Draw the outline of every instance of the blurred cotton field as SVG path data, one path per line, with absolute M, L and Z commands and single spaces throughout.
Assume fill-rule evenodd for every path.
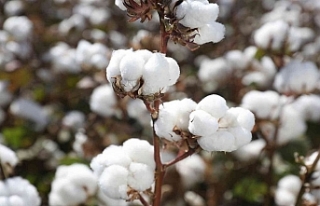
M 163 181 L 161 205 L 194 206 L 263 206 L 320 205 L 320 79 L 320 0 L 170 0 L 0 0 L 0 206 L 20 205 L 25 206 L 88 206 L 149 205 L 157 188 L 157 169 L 159 161 L 155 157 L 158 151 L 165 170 Z M 159 32 L 161 16 L 151 9 L 164 9 L 166 20 L 161 22 L 167 35 L 167 46 L 163 46 L 163 33 Z M 160 151 L 155 150 L 153 137 L 157 137 L 161 143 Z M 158 107 L 158 111 L 151 110 Z

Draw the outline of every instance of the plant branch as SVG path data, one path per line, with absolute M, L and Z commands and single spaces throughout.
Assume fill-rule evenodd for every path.
M 300 189 L 296 200 L 295 206 L 300 206 L 302 203 L 302 199 L 304 192 L 305 194 L 306 187 L 306 183 L 310 182 L 311 178 L 312 180 L 312 175 L 319 161 L 320 157 L 320 148 L 318 149 L 318 153 L 316 157 L 316 158 L 311 166 L 312 167 L 306 167 L 307 171 L 304 178 Z
M 173 160 L 169 162 L 164 164 L 163 167 L 164 165 L 165 169 L 174 164 L 184 159 L 197 152 L 199 148 L 199 146 L 198 146 L 194 148 L 189 148 L 189 150 L 179 155 Z
M 139 199 L 143 206 L 150 206 L 148 202 L 143 198 L 141 194 L 139 194 Z

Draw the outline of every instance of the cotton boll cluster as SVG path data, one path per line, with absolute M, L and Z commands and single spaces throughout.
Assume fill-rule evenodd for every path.
M 73 10 L 73 11 L 75 14 L 79 14 L 86 18 L 91 24 L 91 25 L 96 26 L 103 25 L 107 22 L 110 17 L 110 11 L 107 4 L 108 4 L 108 2 L 100 1 L 102 2 L 92 1 L 82 1 L 81 3 L 76 5 Z
M 180 175 L 181 176 L 183 185 L 187 188 L 191 188 L 197 183 L 201 182 L 203 179 L 205 174 L 206 164 L 199 154 L 194 154 L 176 164 L 176 169 Z
M 289 95 L 296 95 L 300 94 L 309 93 L 315 90 L 319 85 L 320 76 L 320 72 L 316 65 L 312 62 L 301 62 L 297 60 L 293 60 L 284 66 L 276 76 L 274 82 L 274 87 L 280 92 Z
M 240 107 L 229 108 L 226 104 L 225 99 L 217 95 L 209 95 L 199 102 L 195 110 L 190 114 L 188 130 L 193 134 L 200 137 L 197 141 L 201 148 L 208 151 L 222 151 L 231 152 L 249 143 L 252 137 L 251 131 L 255 123 L 254 115 L 248 110 Z
M 117 50 L 113 52 L 108 66 L 106 69 L 106 73 L 108 81 L 113 84 L 113 85 L 116 90 L 117 94 L 123 96 L 127 94 L 136 96 L 137 95 L 147 96 L 148 95 L 155 96 L 161 93 L 169 86 L 175 84 L 180 74 L 179 67 L 175 60 L 160 53 L 153 53 L 147 50 L 140 50 L 134 51 L 130 49 L 128 50 Z
M 109 117 L 117 113 L 115 106 L 116 106 L 117 102 L 117 100 L 112 88 L 109 84 L 105 84 L 99 86 L 94 89 L 91 95 L 90 100 L 90 107 L 92 111 L 104 117 Z
M 27 99 L 23 98 L 19 98 L 15 100 L 10 104 L 10 112 L 14 115 L 31 121 L 36 124 L 35 125 L 35 129 L 38 130 L 42 130 L 49 122 L 49 118 L 48 114 L 44 108 L 36 102 L 32 100 Z
M 86 200 L 91 196 L 95 194 L 98 186 L 96 177 L 93 173 L 88 166 L 81 164 L 71 164 L 73 165 L 66 166 L 62 165 L 58 167 L 55 176 L 55 178 L 52 183 L 51 191 L 49 195 L 49 205 L 53 206 L 60 205 L 66 205 L 75 206 L 81 204 L 85 204 Z
M 277 205 L 282 206 L 294 205 L 296 203 L 296 199 L 300 189 L 302 183 L 299 177 L 294 175 L 288 175 L 279 180 L 277 188 L 275 192 L 275 201 Z
M 61 42 L 59 42 L 53 47 L 44 55 L 44 59 L 52 64 L 52 68 L 55 72 L 62 73 L 66 72 L 69 73 L 78 73 L 82 70 L 76 59 L 76 51 L 75 49 L 70 47 L 67 43 Z
M 35 187 L 31 185 L 29 181 L 20 177 L 14 177 L 1 181 L 0 179 L 0 205 L 9 206 L 28 206 L 32 205 L 36 206 L 40 206 L 41 202 L 38 192 Z
M 292 26 L 290 27 L 288 23 L 282 20 L 277 20 L 279 21 L 269 22 L 265 24 L 256 31 L 254 35 L 254 41 L 257 46 L 263 49 L 270 49 L 276 51 L 278 51 L 286 47 L 289 51 L 294 52 L 300 49 L 303 44 L 313 39 L 314 35 L 313 29 L 296 27 Z
M 164 138 L 170 141 L 177 141 L 181 140 L 180 132 L 188 131 L 188 126 L 189 116 L 191 112 L 195 109 L 197 104 L 191 99 L 185 99 L 181 100 L 176 100 L 168 102 L 163 103 L 160 107 L 159 116 L 157 120 L 154 125 L 155 132 L 160 138 Z
M 108 64 L 108 59 L 107 57 L 109 53 L 109 50 L 104 44 L 100 43 L 96 43 L 92 44 L 89 42 L 85 40 L 81 40 L 78 44 L 76 51 L 76 59 L 79 65 L 80 65 L 84 68 L 94 68 L 101 69 L 101 70 L 106 68 Z
M 108 147 L 100 154 L 93 159 L 90 165 L 99 180 L 99 187 L 104 194 L 113 199 L 134 200 L 134 192 L 142 192 L 150 188 L 154 181 L 154 175 L 155 163 L 153 157 L 153 147 L 146 141 L 132 138 L 124 142 L 122 146 L 118 146 L 112 145 Z
M 223 38 L 225 33 L 225 29 L 224 25 L 220 24 L 221 23 L 216 22 L 219 12 L 219 8 L 217 4 L 210 3 L 206 0 L 202 1 L 192 0 L 184 1 L 175 8 L 175 13 L 176 17 L 183 26 L 188 27 L 192 29 L 197 29 L 194 37 L 193 42 L 200 45 L 210 42 L 214 42 L 215 43 L 221 41 Z M 175 0 L 170 4 L 174 4 Z

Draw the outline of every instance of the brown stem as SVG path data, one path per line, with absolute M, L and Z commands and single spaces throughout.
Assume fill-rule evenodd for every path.
M 143 206 L 150 206 L 148 202 L 143 198 L 141 194 L 139 194 L 139 199 Z
M 164 164 L 165 169 L 166 168 L 186 158 L 198 151 L 199 147 L 198 145 L 197 147 L 193 148 L 189 148 L 189 150 L 185 152 L 180 155 L 179 155 L 173 160 L 169 162 Z
M 154 159 L 156 164 L 155 177 L 155 188 L 153 200 L 153 206 L 160 206 L 161 200 L 162 190 L 161 192 L 164 176 L 166 171 L 161 161 L 160 152 L 160 146 L 161 148 L 160 140 L 155 131 L 154 126 L 153 128 L 153 134 L 154 154 Z M 153 125 L 154 125 L 158 117 L 159 107 L 161 101 L 160 100 L 156 100 L 154 103 L 155 114 L 151 114 Z
M 319 162 L 320 156 L 320 149 L 319 147 L 317 156 L 310 168 L 308 167 L 306 167 L 307 171 L 306 170 L 305 178 L 304 178 L 296 200 L 295 206 L 300 206 L 302 203 L 302 199 L 304 192 L 305 194 L 306 187 L 306 183 L 310 182 L 313 173 L 316 167 L 318 162 Z

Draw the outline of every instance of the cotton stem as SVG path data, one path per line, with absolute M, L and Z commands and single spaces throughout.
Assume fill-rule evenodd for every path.
M 307 170 L 304 178 L 300 189 L 296 200 L 295 206 L 301 206 L 302 204 L 302 199 L 304 192 L 305 194 L 306 187 L 306 183 L 310 182 L 311 178 L 312 180 L 312 175 L 319 161 L 320 157 L 320 148 L 318 149 L 318 153 L 316 157 L 316 158 L 310 168 L 307 167 Z

